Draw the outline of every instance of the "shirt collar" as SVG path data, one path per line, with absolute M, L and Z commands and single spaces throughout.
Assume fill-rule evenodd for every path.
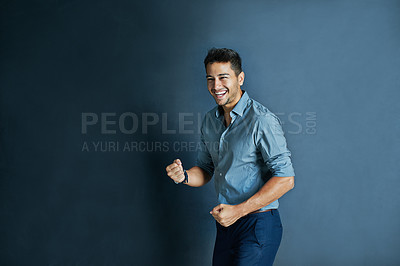
M 249 98 L 249 97 L 246 91 L 242 90 L 243 92 L 243 93 L 240 99 L 233 109 L 233 110 L 231 111 L 240 116 L 242 116 L 246 106 L 247 106 L 247 102 Z M 224 114 L 223 110 L 221 106 L 217 106 L 217 109 L 215 113 L 216 117 L 219 117 L 223 115 Z

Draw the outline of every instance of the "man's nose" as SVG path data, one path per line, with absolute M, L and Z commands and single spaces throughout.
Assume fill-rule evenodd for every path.
M 222 87 L 222 84 L 220 80 L 219 79 L 215 79 L 214 86 L 214 90 L 216 90 Z

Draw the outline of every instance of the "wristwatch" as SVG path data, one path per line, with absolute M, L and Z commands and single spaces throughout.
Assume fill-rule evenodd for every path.
M 181 182 L 173 181 L 176 183 L 174 184 L 188 183 L 188 175 L 185 169 L 184 172 L 185 179 Z

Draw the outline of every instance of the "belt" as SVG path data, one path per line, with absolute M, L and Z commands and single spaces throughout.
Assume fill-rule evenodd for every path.
M 273 209 L 270 209 L 262 211 L 260 210 L 254 211 L 248 214 L 259 213 L 268 212 L 272 210 Z

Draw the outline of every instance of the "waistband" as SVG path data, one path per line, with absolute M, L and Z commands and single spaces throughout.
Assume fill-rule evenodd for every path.
M 269 210 L 260 211 L 262 210 L 257 210 L 250 213 L 249 214 L 259 213 L 268 212 L 274 209 L 267 209 Z M 275 208 L 274 210 L 276 210 Z

